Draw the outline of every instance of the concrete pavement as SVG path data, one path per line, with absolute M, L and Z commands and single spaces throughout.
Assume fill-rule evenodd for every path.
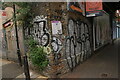
M 73 71 L 74 72 L 69 72 L 66 74 L 60 77 L 63 78 L 118 78 L 118 50 L 120 50 L 120 39 L 114 42 L 114 44 L 111 44 L 105 47 L 98 52 L 89 59 L 75 68 Z M 25 80 L 25 76 L 24 73 L 23 68 L 19 66 L 20 65 L 14 62 L 1 59 L 0 58 L 0 63 L 3 63 L 0 66 L 1 68 L 2 66 L 2 78 L 8 78 L 12 80 L 16 80 L 18 79 Z M 41 75 L 31 70 L 30 71 L 30 75 L 32 79 L 33 80 L 45 80 L 48 78 L 46 77 Z
M 62 76 L 61 78 L 118 78 L 118 50 L 120 50 L 120 39 L 117 40 L 113 43 L 115 44 L 112 44 L 108 45 L 102 49 L 94 55 L 89 59 L 75 68 L 73 71 L 74 72 L 70 72 Z
M 23 67 L 20 67 L 19 64 L 14 62 L 2 59 L 0 59 L 0 63 L 2 63 L 0 66 L 1 68 L 2 66 L 2 77 L 3 79 L 1 80 L 25 80 L 25 77 Z M 36 80 L 40 79 L 45 80 L 48 78 L 44 76 L 42 76 L 42 75 L 37 73 L 30 69 L 30 76 L 32 80 Z

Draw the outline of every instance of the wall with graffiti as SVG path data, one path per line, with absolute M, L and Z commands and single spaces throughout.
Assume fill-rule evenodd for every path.
M 46 70 L 46 74 L 47 72 L 50 76 L 52 74 L 54 75 L 61 74 L 61 69 L 63 69 L 64 65 L 62 62 L 63 58 L 62 56 L 63 50 L 62 52 L 63 46 L 63 35 L 64 31 L 62 31 L 63 25 L 61 20 L 62 16 L 62 12 L 59 12 L 61 8 L 62 3 L 57 4 L 57 5 L 54 3 L 35 3 L 34 9 L 33 11 L 35 14 L 36 15 L 33 20 L 33 27 L 29 29 L 30 28 L 26 28 L 25 32 L 25 36 L 27 36 L 32 35 L 34 39 L 35 40 L 39 42 L 37 43 L 41 46 L 44 46 L 44 48 L 47 52 L 48 50 L 47 51 L 48 47 L 50 51 L 46 53 L 48 54 L 47 56 L 49 60 L 49 62 L 48 66 Z M 57 7 L 52 7 L 52 6 L 56 6 Z M 59 9 L 56 9 L 57 8 Z M 51 9 L 53 10 L 50 10 Z
M 91 56 L 91 49 L 90 36 L 89 25 L 86 23 L 80 20 L 69 19 L 68 21 L 67 32 L 68 35 L 66 36 L 65 45 L 65 57 L 67 60 L 67 64 L 68 64 L 70 69 L 72 70 L 75 66 L 79 64 L 85 60 L 90 56 Z
M 34 20 L 34 25 L 32 29 L 33 29 L 32 32 L 34 39 L 35 41 L 36 39 L 39 43 L 39 45 L 44 46 L 46 47 L 49 43 L 49 36 L 50 36 L 47 30 L 47 21 L 45 17 L 41 16 L 36 16 Z
M 81 15 L 76 13 L 72 13 L 67 11 L 67 3 L 36 3 L 34 10 L 36 16 L 35 17 L 33 20 L 34 26 L 33 24 L 33 28 L 29 29 L 27 29 L 25 33 L 31 32 L 30 33 L 34 38 L 36 40 L 40 43 L 38 44 L 47 48 L 48 47 L 49 47 L 51 51 L 48 56 L 49 60 L 49 64 L 47 70 L 48 73 L 51 74 L 58 75 L 63 74 L 69 71 L 69 70 L 73 70 L 77 65 L 84 61 L 89 57 L 92 55 L 91 48 L 91 32 L 90 28 L 91 26 L 89 22 L 86 18 Z M 36 12 L 37 11 L 39 12 Z M 40 12 L 41 11 L 43 12 Z M 29 30 L 31 31 L 28 31 Z

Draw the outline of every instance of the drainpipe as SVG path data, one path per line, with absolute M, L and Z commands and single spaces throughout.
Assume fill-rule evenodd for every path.
M 16 20 L 15 5 L 13 2 L 14 15 L 15 28 L 16 36 L 17 49 L 18 60 L 21 67 L 22 66 L 22 62 L 20 50 L 18 37 L 17 25 Z

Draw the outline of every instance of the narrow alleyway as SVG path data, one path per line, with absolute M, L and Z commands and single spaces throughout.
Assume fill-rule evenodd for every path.
M 32 0 L 25 2 L 20 1 L 22 0 L 18 0 L 13 3 L 12 0 L 10 2 L 6 0 L 1 1 L 2 7 L 0 10 L 0 15 L 1 13 L 0 20 L 1 25 L 0 28 L 0 46 L 1 44 L 0 51 L 0 63 L 2 78 L 7 78 L 10 80 L 18 80 L 16 79 L 26 80 L 25 78 L 27 77 L 26 73 L 29 73 L 30 78 L 37 80 L 41 80 L 42 78 L 45 80 L 53 77 L 68 78 L 81 78 L 80 80 L 83 78 L 118 78 L 118 54 L 120 50 L 120 1 L 115 1 L 113 2 L 101 0 L 94 0 L 89 2 L 88 0 L 66 0 L 60 1 L 54 0 L 54 3 L 53 0 L 42 2 L 38 0 L 35 2 Z M 16 61 L 21 63 L 24 62 L 22 67 L 17 63 L 11 61 Z M 112 39 L 116 39 L 114 42 L 106 45 L 105 44 L 110 42 Z M 95 50 L 97 49 L 101 47 L 101 46 L 105 46 L 96 51 Z M 69 70 L 74 70 L 70 72 L 66 72 Z M 92 51 L 95 51 L 94 54 L 92 55 Z M 39 72 L 42 68 L 44 71 Z M 28 69 L 27 62 L 30 68 Z M 29 59 L 26 62 L 25 59 Z M 42 73 L 45 75 L 47 76 L 43 76 Z M 81 61 L 82 63 L 78 65 Z M 23 58 L 27 56 L 27 58 Z
M 119 45 L 120 47 L 120 39 L 117 40 L 113 43 L 115 44 L 110 44 L 105 47 L 99 51 L 89 59 L 82 64 L 81 64 L 72 71 L 74 72 L 70 72 L 62 76 L 62 78 L 118 78 L 118 50 L 120 49 Z

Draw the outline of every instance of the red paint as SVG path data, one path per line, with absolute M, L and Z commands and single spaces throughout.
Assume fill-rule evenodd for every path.
M 98 0 L 96 2 L 90 2 L 91 0 L 88 0 L 86 1 L 86 11 L 96 11 L 96 10 L 103 10 L 103 7 L 102 7 L 102 0 Z M 93 1 L 93 0 L 92 1 Z
M 6 12 L 4 10 L 2 13 L 2 16 L 6 16 Z

